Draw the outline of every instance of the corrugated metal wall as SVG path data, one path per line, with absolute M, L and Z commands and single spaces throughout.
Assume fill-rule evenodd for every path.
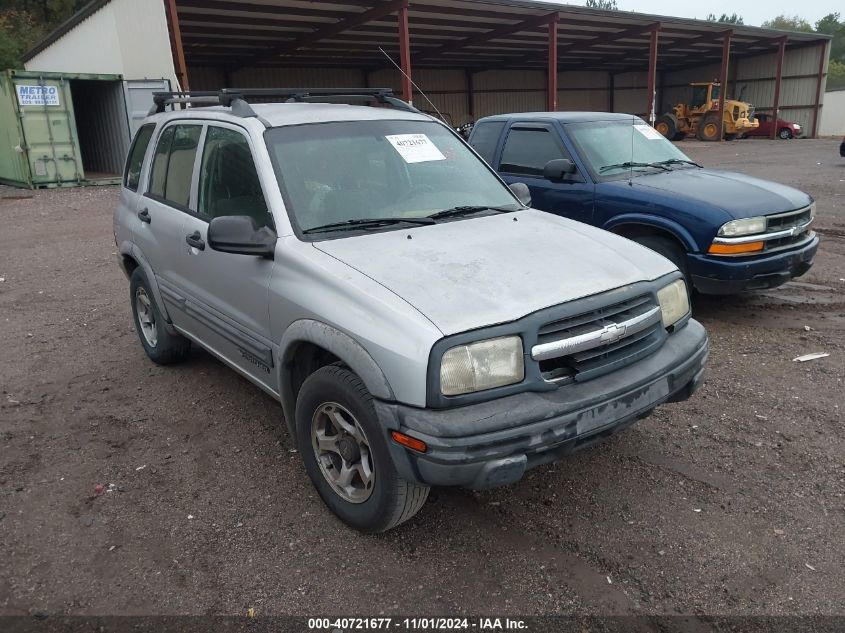
M 781 118 L 797 122 L 810 134 L 814 121 L 814 104 L 818 87 L 818 71 L 822 46 L 789 49 L 785 52 L 779 105 Z M 753 57 L 733 60 L 730 64 L 727 97 L 738 98 L 744 87 L 743 99 L 751 103 L 760 111 L 770 111 L 773 106 L 774 99 L 776 68 L 776 52 Z M 670 109 L 674 104 L 687 101 L 690 95 L 688 84 L 695 81 L 710 81 L 718 78 L 721 71 L 720 65 L 713 64 L 707 66 L 666 73 L 662 80 L 663 90 L 658 96 L 662 111 Z
M 544 71 L 496 70 L 468 73 L 462 69 L 446 70 L 417 69 L 413 78 L 440 111 L 456 126 L 488 115 L 511 112 L 544 111 L 547 107 L 547 79 Z M 613 78 L 614 91 L 611 99 L 609 72 L 560 72 L 558 79 L 558 109 L 563 110 L 586 110 L 605 111 L 611 108 L 617 112 L 629 112 L 645 117 L 648 109 L 647 88 L 647 71 L 616 74 Z M 307 69 L 285 68 L 252 68 L 235 72 L 229 78 L 229 87 L 354 86 L 391 87 L 398 93 L 401 87 L 399 71 L 390 68 L 367 73 L 356 69 L 332 68 Z M 781 95 L 781 116 L 799 122 L 808 130 L 812 129 L 813 103 L 815 99 L 820 46 L 786 50 Z M 760 109 L 772 108 L 776 56 L 772 53 L 752 58 L 735 60 L 731 63 L 728 96 L 737 96 L 741 87 L 746 86 L 744 98 Z M 658 74 L 657 82 L 658 92 L 656 108 L 658 113 L 668 110 L 674 104 L 689 99 L 689 82 L 714 80 L 720 73 L 720 65 L 712 65 Z M 220 70 L 211 68 L 190 68 L 191 88 L 201 90 L 216 89 L 226 84 L 226 77 Z M 414 105 L 429 112 L 434 109 L 419 93 L 414 94 Z M 471 80 L 474 99 L 470 105 L 468 89 Z

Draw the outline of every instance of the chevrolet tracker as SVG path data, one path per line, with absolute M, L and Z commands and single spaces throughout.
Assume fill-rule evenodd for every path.
M 308 474 L 326 505 L 350 526 L 369 532 L 386 530 L 414 516 L 435 484 L 485 488 L 517 482 L 526 471 L 622 429 L 663 403 L 687 399 L 700 384 L 709 343 L 703 327 L 691 318 L 687 287 L 677 266 L 658 254 L 620 236 L 530 208 L 525 185 L 507 186 L 451 129 L 382 90 L 323 90 L 157 94 L 157 106 L 135 135 L 113 224 L 121 264 L 130 281 L 130 302 L 141 345 L 154 363 L 167 364 L 186 359 L 193 343 L 205 349 L 279 400 Z M 287 101 L 250 105 L 252 96 Z M 167 110 L 182 102 L 196 107 Z

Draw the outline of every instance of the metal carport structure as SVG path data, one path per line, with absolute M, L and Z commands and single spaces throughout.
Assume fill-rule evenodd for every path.
M 389 85 L 400 91 L 407 100 L 417 100 L 409 76 L 432 98 L 438 108 L 456 112 L 464 120 L 496 112 L 531 109 L 589 109 L 634 112 L 648 117 L 685 98 L 689 81 L 719 79 L 735 94 L 742 85 L 758 110 L 785 110 L 816 134 L 824 90 L 829 37 L 817 34 L 785 32 L 754 27 L 617 11 L 606 11 L 534 0 L 153 0 L 136 0 L 137 5 L 164 3 L 176 74 L 183 88 L 212 89 L 223 87 Z M 96 0 L 78 14 L 70 28 L 80 28 L 86 17 L 110 2 Z M 59 46 L 68 28 L 60 28 L 35 49 Z M 407 78 L 395 70 L 380 48 L 405 72 Z

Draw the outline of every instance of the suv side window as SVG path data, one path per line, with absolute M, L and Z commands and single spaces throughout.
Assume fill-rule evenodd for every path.
M 137 191 L 139 183 L 144 157 L 154 130 L 155 124 L 148 124 L 141 127 L 136 134 L 127 160 L 124 176 L 124 186 L 133 191 Z
M 202 125 L 177 125 L 166 129 L 160 137 L 153 160 L 149 191 L 153 195 L 182 208 L 187 208 L 189 203 L 194 163 L 202 130 Z
M 259 227 L 273 226 L 247 138 L 239 132 L 228 128 L 209 126 L 207 130 L 200 171 L 198 209 L 199 213 L 210 219 L 221 216 L 240 215 L 252 217 Z
M 545 128 L 512 128 L 508 134 L 502 153 L 500 167 L 501 171 L 518 174 L 542 176 L 544 166 L 551 160 L 570 157 L 559 144 L 552 132 Z
M 471 140 L 471 145 L 482 158 L 489 164 L 493 164 L 495 152 L 499 138 L 506 122 L 504 121 L 488 121 L 476 124 L 472 131 Z

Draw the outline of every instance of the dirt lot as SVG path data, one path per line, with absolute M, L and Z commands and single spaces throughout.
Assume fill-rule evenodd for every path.
M 608 443 L 531 472 L 515 486 L 483 493 L 439 488 L 415 520 L 383 536 L 363 536 L 344 527 L 321 505 L 282 426 L 280 406 L 202 351 L 184 365 L 161 369 L 147 361 L 131 324 L 127 283 L 115 263 L 111 224 L 115 187 L 35 192 L 0 190 L 0 489 L 0 614 L 54 613 L 95 614 L 245 613 L 348 614 L 571 613 L 842 614 L 845 591 L 845 432 L 843 426 L 845 355 L 845 159 L 838 158 L 837 141 L 743 141 L 720 144 L 680 143 L 684 150 L 707 166 L 723 166 L 782 181 L 811 192 L 818 201 L 822 245 L 815 267 L 798 283 L 749 297 L 698 301 L 694 310 L 710 331 L 713 349 L 706 386 L 689 402 L 667 406 Z M 792 358 L 818 350 L 831 356 L 801 365 Z M 95 497 L 96 484 L 115 489 Z

